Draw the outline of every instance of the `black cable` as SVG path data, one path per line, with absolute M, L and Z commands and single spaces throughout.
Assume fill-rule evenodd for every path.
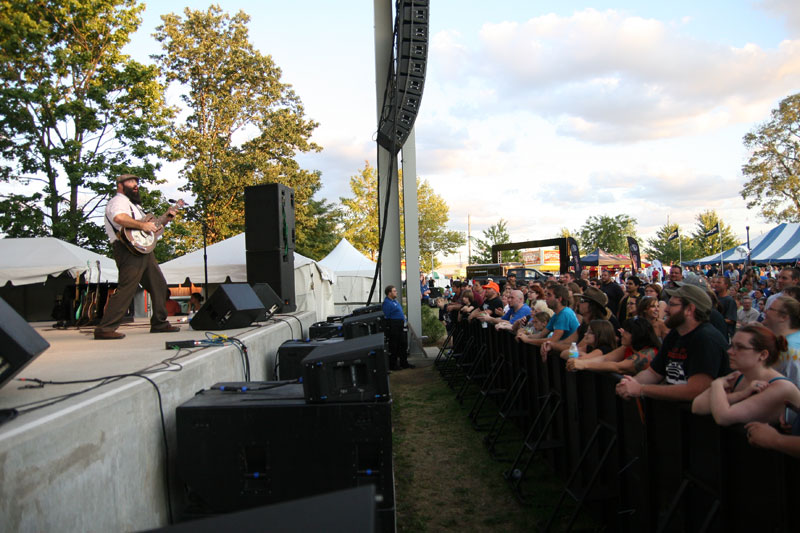
M 280 314 L 275 316 L 286 316 L 294 318 L 298 323 L 300 327 L 300 336 L 302 339 L 303 335 L 303 325 L 299 318 L 294 315 L 290 314 Z
M 290 322 L 281 318 L 276 318 L 278 317 L 273 316 L 272 320 L 273 320 L 286 323 L 289 327 L 290 328 L 291 336 L 294 338 L 296 338 L 294 334 L 292 326 Z

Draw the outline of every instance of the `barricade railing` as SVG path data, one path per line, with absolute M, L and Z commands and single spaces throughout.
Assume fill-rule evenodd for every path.
M 778 453 L 749 446 L 742 425 L 723 428 L 715 424 L 712 417 L 692 415 L 689 403 L 647 399 L 623 400 L 614 393 L 620 375 L 589 372 L 567 373 L 564 361 L 555 353 L 542 362 L 538 347 L 518 342 L 508 333 L 461 320 L 451 332 L 458 345 L 475 351 L 470 370 L 461 373 L 479 388 L 468 414 L 476 428 L 489 428 L 484 440 L 492 454 L 507 424 L 515 424 L 522 438 L 517 452 L 504 476 L 519 500 L 525 502 L 524 481 L 531 463 L 538 458 L 546 462 L 564 482 L 563 492 L 544 529 L 563 526 L 561 508 L 570 512 L 567 529 L 571 527 L 583 508 L 614 531 L 656 531 L 791 530 L 791 502 L 800 501 L 800 460 Z M 496 417 L 487 427 L 477 423 L 479 417 L 489 401 L 495 405 Z M 465 383 L 457 393 L 463 401 Z M 574 503 L 570 506 L 562 505 L 569 499 Z

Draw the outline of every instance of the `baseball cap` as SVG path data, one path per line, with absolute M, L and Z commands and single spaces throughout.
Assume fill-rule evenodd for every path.
M 701 312 L 710 312 L 712 304 L 710 297 L 706 293 L 704 289 L 696 285 L 685 283 L 681 283 L 678 288 L 665 288 L 664 291 L 671 297 L 678 297 L 684 299 L 689 302 L 694 304 Z

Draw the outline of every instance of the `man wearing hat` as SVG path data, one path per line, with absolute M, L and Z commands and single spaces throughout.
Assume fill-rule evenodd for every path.
M 111 243 L 114 257 L 119 273 L 118 286 L 109 303 L 100 322 L 94 331 L 94 339 L 120 339 L 126 336 L 116 330 L 121 323 L 140 283 L 150 293 L 153 310 L 150 333 L 155 333 L 180 331 L 179 327 L 171 326 L 167 319 L 166 303 L 167 295 L 167 284 L 153 253 L 143 254 L 134 253 L 118 238 L 118 232 L 126 228 L 136 229 L 155 233 L 158 228 L 153 222 L 143 220 L 146 215 L 142 210 L 137 175 L 125 174 L 117 178 L 117 194 L 107 202 L 105 213 L 105 229 Z M 166 212 L 165 223 L 169 222 L 177 212 L 177 208 L 173 206 Z
M 708 388 L 713 380 L 729 371 L 726 340 L 722 334 L 708 322 L 712 306 L 711 299 L 702 288 L 689 284 L 682 284 L 679 288 L 664 289 L 669 295 L 666 326 L 671 329 L 650 367 L 632 377 L 624 376 L 617 386 L 617 393 L 624 398 L 649 397 L 665 400 L 689 401 Z

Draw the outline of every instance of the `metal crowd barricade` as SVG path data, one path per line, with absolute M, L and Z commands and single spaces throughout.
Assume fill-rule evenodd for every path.
M 474 325 L 460 327 L 463 347 L 471 336 L 475 346 L 486 351 L 472 373 L 480 387 L 469 413 L 474 425 L 488 401 L 494 403 L 498 412 L 484 440 L 492 454 L 508 423 L 516 424 L 523 436 L 518 451 L 504 477 L 520 501 L 527 501 L 521 485 L 533 460 L 540 456 L 565 483 L 561 496 L 544 530 L 551 530 L 558 521 L 564 502 L 573 500 L 567 528 L 571 528 L 580 512 L 587 509 L 611 531 L 721 531 L 725 530 L 792 531 L 794 502 L 800 500 L 800 460 L 776 452 L 756 449 L 748 444 L 742 426 L 719 428 L 710 416 L 693 416 L 687 403 L 658 401 L 650 399 L 625 401 L 614 394 L 620 375 L 588 372 L 568 373 L 563 360 L 554 353 L 543 363 L 537 347 L 516 342 L 510 333 Z

